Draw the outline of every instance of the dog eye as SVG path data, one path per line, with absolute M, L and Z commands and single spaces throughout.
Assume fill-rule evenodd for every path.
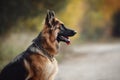
M 56 29 L 62 30 L 62 25 L 63 27 L 62 23 L 61 25 L 55 28 Z
M 63 26 L 65 25 L 61 24 L 59 27 L 60 30 L 63 30 Z

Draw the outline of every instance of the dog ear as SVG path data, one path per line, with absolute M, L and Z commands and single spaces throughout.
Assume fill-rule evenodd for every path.
M 45 24 L 49 26 L 47 27 L 52 27 L 53 25 L 54 20 L 55 16 L 55 15 L 54 11 L 52 11 L 48 10 L 47 13 L 45 21 Z

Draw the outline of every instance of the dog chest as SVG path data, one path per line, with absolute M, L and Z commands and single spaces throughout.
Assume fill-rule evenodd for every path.
M 48 60 L 47 64 L 46 62 L 45 73 L 47 78 L 49 79 L 55 76 L 58 71 L 58 65 L 56 59 L 54 57 L 53 61 Z

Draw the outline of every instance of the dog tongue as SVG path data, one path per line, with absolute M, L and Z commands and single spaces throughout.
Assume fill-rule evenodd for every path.
M 66 45 L 70 45 L 70 41 L 66 42 L 68 44 Z
M 69 44 L 70 46 L 70 41 L 69 37 L 65 37 L 69 40 L 66 42 L 68 46 Z

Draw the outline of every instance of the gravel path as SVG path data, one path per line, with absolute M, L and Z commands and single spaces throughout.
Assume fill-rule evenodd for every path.
M 115 43 L 117 44 L 92 44 L 80 46 L 75 46 L 71 48 L 76 56 L 67 59 L 60 64 L 59 65 L 59 71 L 57 75 L 55 80 L 120 80 L 120 43 Z M 81 55 L 85 54 L 85 55 L 81 57 Z

